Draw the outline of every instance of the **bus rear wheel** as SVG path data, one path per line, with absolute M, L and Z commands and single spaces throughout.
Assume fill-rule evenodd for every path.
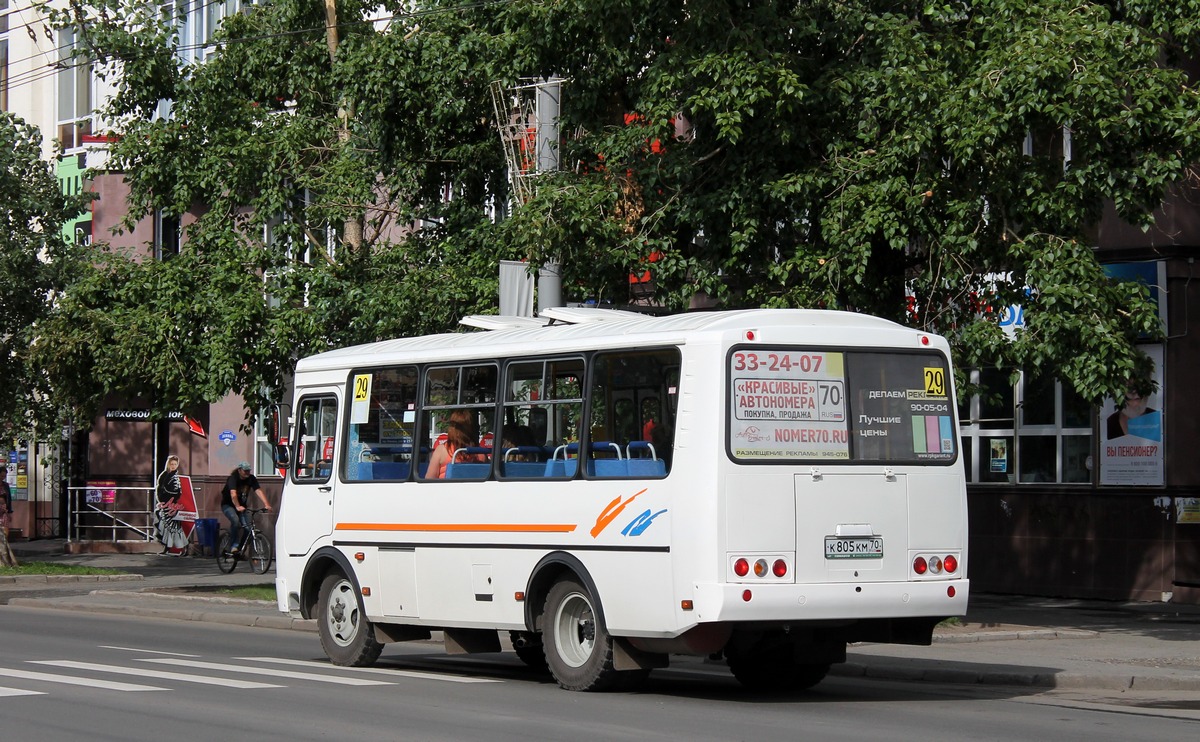
M 584 586 L 572 579 L 565 579 L 556 583 L 547 594 L 543 619 L 543 641 L 547 664 L 554 678 L 563 689 L 578 691 L 598 691 L 614 688 L 625 674 L 614 669 L 614 655 L 613 642 L 597 609 L 597 601 Z
M 373 627 L 362 609 L 353 583 L 341 573 L 333 572 L 326 576 L 320 585 L 317 621 L 322 648 L 335 665 L 360 667 L 372 665 L 381 653 L 383 645 L 374 638 Z

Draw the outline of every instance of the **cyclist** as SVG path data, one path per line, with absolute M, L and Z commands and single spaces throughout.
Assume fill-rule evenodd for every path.
M 262 503 L 262 510 L 270 511 L 270 504 L 257 479 L 251 472 L 251 464 L 242 460 L 227 479 L 221 494 L 221 508 L 230 523 L 231 538 L 230 543 L 230 554 L 238 554 L 244 527 L 248 527 L 250 514 L 247 510 L 248 495 L 253 491 Z

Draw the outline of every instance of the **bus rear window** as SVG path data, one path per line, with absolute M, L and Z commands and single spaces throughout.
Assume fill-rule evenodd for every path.
M 801 348 L 763 348 L 734 348 L 729 357 L 729 453 L 735 460 L 764 462 L 827 461 L 906 463 L 950 463 L 956 459 L 956 441 L 948 364 L 942 354 L 927 352 L 837 351 Z

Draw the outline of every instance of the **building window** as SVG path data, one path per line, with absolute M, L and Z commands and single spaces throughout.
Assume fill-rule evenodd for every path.
M 68 28 L 59 32 L 58 104 L 57 118 L 58 126 L 58 137 L 66 151 L 83 147 L 83 137 L 93 134 L 93 71 L 91 62 L 71 57 L 77 42 L 74 31 Z
M 255 424 L 255 448 L 254 469 L 256 477 L 276 477 L 281 476 L 274 465 L 273 456 L 273 450 L 268 436 L 269 410 L 262 410 Z
M 1053 378 L 1022 373 L 1014 385 L 1010 380 L 1010 371 L 1003 369 L 972 370 L 970 380 L 980 388 L 960 409 L 964 464 L 969 482 L 1027 484 L 1045 483 L 1090 484 L 1093 480 L 1093 424 L 1095 409 L 1072 390 Z
M 179 254 L 181 241 L 180 222 L 179 217 L 165 212 L 159 208 L 155 212 L 154 235 L 154 246 L 156 260 L 167 260 Z

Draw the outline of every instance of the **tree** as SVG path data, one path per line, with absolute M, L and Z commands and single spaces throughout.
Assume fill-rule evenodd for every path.
M 418 29 L 413 18 L 397 18 L 385 33 L 360 20 L 376 3 L 338 2 L 338 43 L 328 44 L 325 2 L 291 0 L 253 6 L 226 19 L 201 61 L 178 67 L 180 44 L 172 18 L 137 0 L 97 0 L 50 13 L 54 24 L 74 26 L 85 43 L 76 54 L 122 84 L 103 112 L 120 134 L 110 147 L 110 168 L 123 174 L 130 187 L 128 227 L 157 210 L 178 217 L 196 213 L 179 256 L 163 261 L 145 260 L 135 252 L 98 244 L 89 257 L 92 269 L 57 309 L 47 332 L 56 339 L 39 358 L 65 396 L 90 409 L 112 393 L 143 397 L 157 413 L 192 408 L 233 391 L 243 396 L 251 413 L 278 397 L 297 357 L 336 346 L 452 327 L 459 316 L 494 304 L 498 250 L 486 236 L 485 204 L 496 196 L 488 185 L 503 182 L 503 161 L 489 122 L 446 96 L 446 86 L 472 96 L 473 110 L 489 109 L 488 76 L 463 64 L 471 51 L 471 29 L 443 21 L 454 33 Z M 419 126 L 383 119 L 393 113 L 354 96 L 374 93 L 421 121 Z M 161 101 L 171 101 L 170 118 L 156 116 Z M 442 198 L 446 183 L 454 183 L 454 200 Z M 422 100 L 443 102 L 424 112 Z M 425 223 L 421 230 L 405 234 L 416 221 Z
M 97 65 L 119 62 L 124 84 L 105 114 L 122 132 L 110 159 L 131 183 L 131 217 L 203 209 L 179 258 L 156 264 L 105 253 L 55 318 L 47 362 L 55 378 L 74 378 L 81 363 L 116 370 L 73 392 L 78 399 L 150 386 L 162 408 L 184 407 L 238 390 L 254 409 L 279 389 L 296 356 L 336 345 L 451 328 L 459 315 L 495 306 L 496 259 L 561 260 L 569 294 L 623 300 L 626 276 L 652 265 L 659 302 L 679 310 L 701 291 L 725 306 L 810 306 L 865 311 L 950 336 L 959 368 L 982 364 L 1053 372 L 1089 400 L 1114 395 L 1146 369 L 1133 341 L 1160 331 L 1144 288 L 1106 280 L 1086 237 L 1108 201 L 1130 222 L 1146 225 L 1167 188 L 1200 159 L 1196 91 L 1174 63 L 1199 52 L 1194 2 L 1007 0 L 953 4 L 851 1 L 592 0 L 390 3 L 387 29 L 361 21 L 377 3 L 337 2 L 338 44 L 327 44 L 324 1 L 278 0 L 226 19 L 203 63 L 177 68 L 178 39 L 154 7 L 131 0 L 86 0 L 55 19 L 78 26 Z M 551 75 L 564 76 L 562 172 L 540 179 L 535 198 L 498 223 L 487 214 L 507 197 L 487 84 Z M 1011 340 L 998 329 L 994 308 L 1024 304 L 1028 325 Z M 169 120 L 152 116 L 163 99 L 173 101 Z M 96 343 L 108 332 L 137 342 Z M 362 238 L 341 228 L 361 223 Z
M 1087 239 L 1109 201 L 1126 220 L 1145 226 L 1171 184 L 1196 175 L 1187 168 L 1197 161 L 1197 91 L 1175 63 L 1198 56 L 1196 3 L 1006 1 L 967 3 L 687 1 L 512 4 L 506 26 L 525 34 L 510 43 L 534 57 L 529 66 L 570 77 L 567 131 L 582 127 L 593 134 L 568 143 L 571 160 L 590 166 L 561 176 L 558 188 L 543 188 L 532 207 L 515 215 L 507 233 L 534 252 L 559 251 L 568 270 L 581 264 L 597 276 L 597 255 L 586 235 L 601 235 L 617 265 L 655 253 L 654 274 L 661 298 L 678 308 L 699 290 L 726 306 L 819 306 L 868 312 L 950 336 L 959 369 L 979 364 L 1053 372 L 1089 400 L 1121 394 L 1128 380 L 1146 376 L 1147 362 L 1134 346 L 1136 337 L 1156 337 L 1161 329 L 1143 287 L 1106 280 Z M 1011 340 L 998 328 L 997 308 L 1023 304 L 1028 325 Z M 678 137 L 671 121 L 682 115 L 687 134 Z M 1071 159 L 1065 163 L 1063 140 L 1069 134 Z M 620 114 L 637 114 L 624 126 Z
M 44 429 L 58 421 L 48 381 L 31 363 L 32 350 L 41 340 L 39 334 L 57 296 L 74 273 L 76 248 L 62 238 L 63 223 L 81 213 L 84 201 L 78 198 L 64 196 L 50 166 L 41 159 L 41 136 L 36 128 L 8 112 L 0 112 L 0 374 L 8 391 L 0 397 L 0 440 L 11 440 L 18 435 L 25 436 L 38 427 Z

